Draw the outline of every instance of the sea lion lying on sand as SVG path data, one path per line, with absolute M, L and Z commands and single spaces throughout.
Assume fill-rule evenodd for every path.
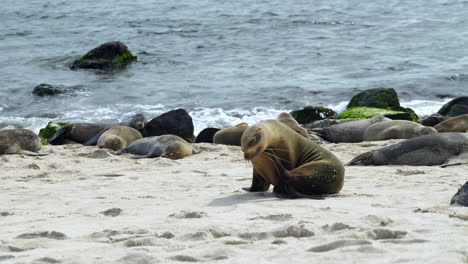
M 334 143 L 347 142 L 362 142 L 364 133 L 368 127 L 374 124 L 387 121 L 391 121 L 391 119 L 381 116 L 375 116 L 374 118 L 354 121 L 333 125 L 327 127 L 311 129 L 316 133 L 323 138 L 329 141 Z
M 143 138 L 136 141 L 129 145 L 129 146 L 114 154 L 130 153 L 136 155 L 129 158 L 135 159 L 148 158 L 159 157 L 163 157 L 171 159 L 181 159 L 192 154 L 192 153 L 196 153 L 193 149 L 191 145 L 181 138 L 177 136 L 173 135 L 164 135 L 160 136 L 155 136 Z
M 403 120 L 392 120 L 374 124 L 368 127 L 364 133 L 363 138 L 364 141 L 374 141 L 392 139 L 407 139 L 419 136 L 437 133 L 437 130 L 431 127 L 427 127 L 411 121 Z
M 213 143 L 218 144 L 230 145 L 239 146 L 241 145 L 241 139 L 242 135 L 249 125 L 246 123 L 240 123 L 240 124 L 222 129 L 214 134 L 213 139 Z
M 90 123 L 75 123 L 64 126 L 57 131 L 53 136 L 48 139 L 48 143 L 52 145 L 59 145 L 65 142 L 72 142 L 89 145 L 88 141 L 101 132 L 106 128 L 116 125 L 116 124 Z M 142 114 L 136 114 L 127 122 L 120 123 L 119 125 L 127 126 L 132 127 L 140 131 L 144 128 L 147 123 L 146 117 Z
M 468 114 L 464 114 L 456 117 L 451 118 L 441 122 L 434 126 L 434 127 L 439 133 L 448 132 L 464 132 L 468 131 Z
M 241 146 L 244 153 L 244 158 L 251 161 L 253 166 L 253 176 L 251 188 L 245 189 L 252 192 L 265 191 L 269 189 L 270 184 L 275 185 L 273 191 L 277 196 L 287 198 L 320 198 L 315 195 L 332 194 L 340 191 L 344 182 L 344 167 L 337 157 L 327 150 L 310 140 L 302 136 L 284 124 L 276 120 L 267 120 L 258 123 L 246 129 L 241 140 Z
M 468 134 L 464 133 L 440 133 L 421 136 L 405 140 L 395 144 L 390 145 L 380 149 L 364 153 L 357 156 L 348 163 L 348 165 L 418 165 L 422 166 L 439 165 L 444 163 L 448 163 L 450 159 L 454 159 L 460 156 L 464 156 L 468 151 Z
M 41 149 L 41 145 L 39 137 L 32 131 L 27 129 L 2 129 L 0 132 L 0 155 L 9 154 L 23 154 L 31 156 L 42 156 L 48 154 L 32 153 L 30 152 L 37 152 Z
M 102 131 L 97 135 L 91 139 L 83 145 L 92 145 L 96 144 L 100 148 L 105 148 L 110 149 L 115 151 L 120 150 L 126 147 L 135 141 L 142 138 L 141 133 L 137 130 L 131 127 L 118 125 L 116 126 L 108 127 Z

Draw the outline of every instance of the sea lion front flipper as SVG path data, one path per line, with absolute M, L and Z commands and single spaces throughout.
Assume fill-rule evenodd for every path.
M 270 186 L 270 183 L 267 183 L 255 169 L 254 168 L 253 173 L 252 184 L 250 188 L 248 187 L 241 188 L 244 190 L 250 192 L 263 192 L 268 190 Z
M 47 140 L 48 143 L 52 145 L 59 145 L 64 139 L 65 133 L 67 129 L 68 131 L 68 127 L 63 127 L 58 130 L 48 139 Z
M 97 143 L 101 135 L 105 132 L 111 128 L 111 126 L 105 128 L 96 135 L 90 139 L 86 142 L 81 145 L 86 146 L 92 146 L 97 145 Z
M 358 164 L 367 165 L 371 165 L 372 163 L 372 161 L 373 151 L 368 151 L 370 152 L 367 152 L 360 154 L 354 158 L 348 163 L 345 165 L 347 166 L 360 165 Z
M 282 164 L 277 157 L 275 153 L 274 149 L 268 149 L 264 150 L 270 154 L 274 164 L 275 170 L 279 178 L 279 183 L 275 186 L 273 191 L 275 195 L 279 198 L 288 198 L 292 199 L 299 198 L 304 198 L 320 200 L 326 199 L 320 195 L 309 195 L 298 192 L 296 189 L 291 183 L 293 181 L 293 177 L 289 171 L 284 168 Z
M 145 155 L 137 155 L 129 157 L 132 159 L 152 158 L 159 157 L 163 156 L 163 152 L 161 148 L 157 147 L 154 147 L 151 151 L 151 152 Z
M 28 156 L 46 156 L 50 154 L 44 153 L 39 153 L 31 152 L 23 150 L 18 154 L 22 154 Z

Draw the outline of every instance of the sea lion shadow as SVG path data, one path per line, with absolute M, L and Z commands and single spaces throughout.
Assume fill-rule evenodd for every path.
M 283 200 L 278 198 L 271 192 L 245 192 L 243 193 L 238 193 L 230 195 L 225 197 L 217 198 L 211 201 L 208 206 L 218 207 L 235 205 L 243 203 L 254 203 L 265 202 L 274 200 L 277 201 Z

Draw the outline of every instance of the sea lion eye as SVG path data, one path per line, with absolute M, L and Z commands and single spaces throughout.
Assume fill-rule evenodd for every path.
M 259 135 L 261 134 L 256 134 L 256 136 L 255 134 L 249 144 L 249 146 L 251 146 L 256 145 L 259 141 L 261 136 Z

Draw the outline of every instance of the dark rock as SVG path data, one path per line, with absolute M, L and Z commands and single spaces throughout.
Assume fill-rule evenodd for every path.
M 456 204 L 454 205 L 468 206 L 468 180 L 457 192 L 453 197 L 450 204 L 452 205 Z
M 142 134 L 144 137 L 165 135 L 168 134 L 176 135 L 188 141 L 189 142 L 193 142 L 194 137 L 193 133 L 194 129 L 192 119 L 185 109 L 176 109 L 163 114 L 155 118 L 148 122 L 145 128 L 143 129 Z
M 101 45 L 88 52 L 83 56 L 72 63 L 71 69 L 76 69 L 80 68 L 85 69 L 108 69 L 123 68 L 131 62 L 137 60 L 137 57 L 132 54 L 128 49 L 126 45 L 121 42 L 117 41 L 108 42 Z
M 319 107 L 307 106 L 302 109 L 298 110 L 295 110 L 290 113 L 296 120 L 297 122 L 301 124 L 305 124 L 313 122 L 317 120 L 323 120 L 323 119 L 336 116 L 336 112 L 331 109 L 323 107 Z
M 213 138 L 214 134 L 220 130 L 222 130 L 218 128 L 205 128 L 198 134 L 194 142 L 195 143 L 213 143 Z
M 425 117 L 422 119 L 418 121 L 421 125 L 427 126 L 431 126 L 432 127 L 443 121 L 447 120 L 448 118 L 439 114 L 432 114 L 432 115 Z
M 359 107 L 366 107 L 381 108 L 383 109 L 395 107 L 400 107 L 400 103 L 396 91 L 392 88 L 374 88 L 376 89 L 371 89 L 363 91 L 352 97 L 352 98 L 346 108 Z
M 438 112 L 438 114 L 448 117 L 454 117 L 465 114 L 468 114 L 468 96 L 461 96 L 450 101 L 441 108 Z
M 32 93 L 37 96 L 51 96 L 64 93 L 65 91 L 63 88 L 63 87 L 56 86 L 48 84 L 42 83 L 35 87 Z

